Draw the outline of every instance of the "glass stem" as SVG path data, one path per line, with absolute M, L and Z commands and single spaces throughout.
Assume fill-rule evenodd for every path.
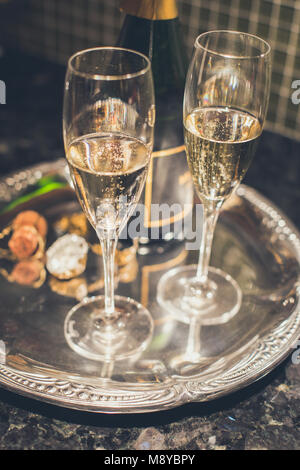
M 102 231 L 97 232 L 101 244 L 103 260 L 104 270 L 105 292 L 105 313 L 107 317 L 111 316 L 115 312 L 114 297 L 114 264 L 115 254 L 117 242 L 117 236 L 115 231 Z
M 201 245 L 200 245 L 198 266 L 197 271 L 197 279 L 204 285 L 207 281 L 209 264 L 210 262 L 211 253 L 213 237 L 215 228 L 223 201 L 210 201 L 206 200 L 203 204 L 203 223 Z
M 198 319 L 196 316 L 191 318 L 191 320 L 190 324 L 187 344 L 186 351 L 186 355 L 191 359 L 189 360 L 193 361 L 197 355 L 199 355 L 201 347 L 200 343 L 201 321 L 200 323 Z

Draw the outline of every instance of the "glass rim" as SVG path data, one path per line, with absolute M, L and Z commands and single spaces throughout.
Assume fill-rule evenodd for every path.
M 200 34 L 195 40 L 194 45 L 196 48 L 201 49 L 211 54 L 218 55 L 225 58 L 238 59 L 260 59 L 265 57 L 269 55 L 271 51 L 271 47 L 269 43 L 263 39 L 258 36 L 240 31 L 232 30 L 212 30 Z M 265 51 L 260 54 L 250 55 L 251 56 L 241 55 L 228 54 L 221 52 L 208 48 L 201 44 L 200 40 L 205 37 L 217 33 L 224 33 L 234 35 L 242 35 L 242 36 L 254 39 L 265 46 Z
M 67 69 L 73 71 L 71 72 L 75 74 L 87 78 L 97 80 L 108 80 L 106 81 L 118 80 L 134 78 L 146 74 L 151 68 L 151 63 L 148 57 L 142 53 L 131 49 L 114 46 L 99 46 L 101 47 L 96 47 L 84 49 L 76 52 L 69 58 L 68 63 Z M 104 50 L 120 51 L 127 52 L 142 57 L 146 62 L 146 66 L 143 67 L 135 72 L 124 74 L 114 75 L 102 74 L 98 73 L 84 72 L 77 69 L 74 65 L 74 60 L 78 57 L 82 56 L 88 53 L 96 51 L 106 51 Z

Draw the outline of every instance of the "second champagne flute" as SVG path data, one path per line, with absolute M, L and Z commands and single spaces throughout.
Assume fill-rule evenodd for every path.
M 195 42 L 193 55 L 186 79 L 183 112 L 186 152 L 196 191 L 203 205 L 204 217 L 201 243 L 198 264 L 174 269 L 163 276 L 158 285 L 158 302 L 180 320 L 188 323 L 197 319 L 203 324 L 214 324 L 226 322 L 238 312 L 242 301 L 241 289 L 230 275 L 209 265 L 214 230 L 222 204 L 231 195 L 245 175 L 256 149 L 256 145 L 263 128 L 267 110 L 269 97 L 271 63 L 269 46 L 264 40 L 249 34 L 232 31 L 210 31 L 199 36 Z
M 101 47 L 78 52 L 69 60 L 65 83 L 63 122 L 65 149 L 72 179 L 78 198 L 87 217 L 99 237 L 103 254 L 105 286 L 105 295 L 85 299 L 68 313 L 65 322 L 65 337 L 70 347 L 82 356 L 93 360 L 108 361 L 121 360 L 135 355 L 144 349 L 151 338 L 153 323 L 150 314 L 142 305 L 130 298 L 114 295 L 114 255 L 119 234 L 131 215 L 140 196 L 144 185 L 152 151 L 155 113 L 153 81 L 150 62 L 146 56 L 127 49 L 110 47 Z

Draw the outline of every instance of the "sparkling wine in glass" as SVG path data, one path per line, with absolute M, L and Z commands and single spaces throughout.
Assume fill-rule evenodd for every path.
M 146 56 L 127 49 L 112 47 L 101 47 L 78 52 L 69 59 L 65 83 L 63 125 L 66 156 L 75 190 L 83 210 L 97 234 L 101 244 L 103 256 L 105 285 L 104 295 L 87 298 L 70 310 L 65 321 L 65 336 L 70 347 L 82 356 L 98 361 L 111 361 L 124 359 L 135 355 L 145 349 L 151 338 L 153 327 L 151 315 L 142 305 L 130 298 L 114 295 L 114 257 L 118 237 L 133 212 L 143 189 L 151 156 L 155 115 L 153 81 L 150 62 Z
M 249 34 L 233 31 L 212 31 L 199 35 L 195 41 L 193 53 L 186 79 L 183 110 L 184 131 L 187 159 L 197 194 L 203 206 L 204 217 L 198 265 L 193 265 L 177 268 L 166 273 L 161 279 L 158 286 L 158 302 L 171 312 L 180 320 L 189 323 L 197 319 L 203 324 L 216 324 L 226 322 L 238 312 L 242 299 L 241 289 L 231 276 L 219 269 L 209 266 L 214 231 L 222 204 L 232 194 L 246 174 L 256 149 L 258 140 L 262 132 L 267 110 L 269 98 L 271 64 L 270 47 L 264 40 Z

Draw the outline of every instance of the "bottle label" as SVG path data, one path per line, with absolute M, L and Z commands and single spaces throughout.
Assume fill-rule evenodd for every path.
M 141 18 L 152 20 L 169 20 L 178 17 L 178 12 L 176 2 L 175 0 L 122 0 L 121 3 L 120 8 L 127 14 Z
M 193 185 L 191 176 L 186 164 L 185 145 L 175 147 L 153 152 L 149 167 L 144 193 L 144 203 L 145 207 L 144 218 L 144 226 L 147 228 L 160 227 L 173 224 L 183 219 L 192 211 L 193 195 Z M 160 203 L 164 200 L 164 204 Z

